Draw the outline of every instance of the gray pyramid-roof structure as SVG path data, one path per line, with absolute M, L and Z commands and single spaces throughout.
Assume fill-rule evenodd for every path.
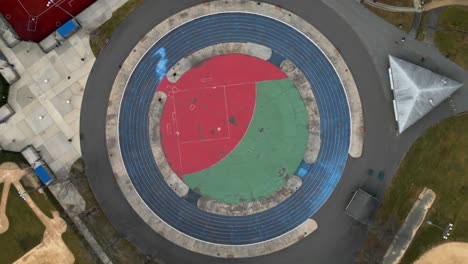
M 394 95 L 394 106 L 395 116 L 398 124 L 400 134 L 423 117 L 438 105 L 445 100 L 463 85 L 463 84 L 441 75 L 435 73 L 420 66 L 413 64 L 390 55 L 389 57 L 390 65 L 389 70 L 391 85 Z

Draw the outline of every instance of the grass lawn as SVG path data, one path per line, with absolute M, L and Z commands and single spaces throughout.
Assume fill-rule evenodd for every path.
M 10 188 L 6 212 L 9 222 L 9 229 L 4 234 L 0 234 L 0 247 L 1 251 L 0 258 L 0 263 L 12 263 L 40 243 L 42 239 L 45 228 L 40 221 L 22 198 L 20 198 L 15 187 L 11 184 Z M 2 183 L 0 189 L 3 190 L 3 185 Z
M 117 231 L 114 228 L 100 208 L 88 184 L 84 169 L 84 161 L 79 158 L 72 167 L 70 174 L 73 183 L 80 193 L 86 202 L 86 209 L 84 214 L 80 215 L 81 219 L 86 225 L 95 238 L 102 247 L 109 257 L 114 263 L 137 263 L 156 264 L 140 252 Z
M 97 259 L 92 253 L 92 250 L 87 243 L 81 236 L 69 217 L 63 210 L 61 206 L 49 190 L 45 189 L 44 195 L 38 192 L 34 192 L 29 194 L 30 196 L 41 210 L 41 211 L 49 217 L 52 217 L 52 211 L 59 211 L 61 216 L 67 223 L 67 231 L 61 236 L 65 243 L 75 256 L 75 264 L 89 264 L 96 263 Z
M 2 253 L 0 255 L 0 263 L 11 263 L 23 255 L 36 246 L 41 242 L 45 228 L 30 208 L 19 196 L 15 187 L 11 184 L 6 211 L 10 225 L 8 231 L 0 236 L 0 248 Z M 92 255 L 91 250 L 84 240 L 83 240 L 71 221 L 63 211 L 63 209 L 53 195 L 46 189 L 44 194 L 36 192 L 29 193 L 30 197 L 37 205 L 48 217 L 52 216 L 51 211 L 59 211 L 62 218 L 67 221 L 67 231 L 63 234 L 62 238 L 74 255 L 76 260 L 75 263 L 80 264 L 89 264 L 96 263 L 96 257 Z M 4 162 L 14 162 L 22 168 L 30 167 L 20 153 L 4 151 L 0 151 L 0 164 Z
M 443 226 L 454 222 L 454 229 L 449 241 L 461 241 L 468 242 L 468 132 L 468 115 L 465 114 L 445 120 L 435 127 L 428 130 L 411 148 L 403 161 L 388 190 L 376 215 L 375 222 L 369 231 L 369 237 L 361 253 L 359 263 L 374 263 L 368 259 L 378 259 L 382 257 L 391 242 L 391 238 L 395 235 L 399 227 L 406 217 L 420 192 L 425 187 L 432 189 L 438 196 L 429 212 L 426 220 L 430 220 L 436 224 Z M 419 230 L 401 262 L 403 264 L 412 263 L 427 250 L 432 247 L 444 242 L 440 229 L 423 224 Z
M 445 30 L 437 30 L 434 41 L 440 52 L 456 63 L 468 70 L 468 7 L 464 7 L 450 6 L 440 15 L 438 23 L 438 28 L 445 28 L 466 31 L 464 32 L 460 32 Z
M 375 1 L 377 2 L 389 5 L 403 7 L 413 7 L 414 5 L 414 1 L 412 0 L 379 0 Z
M 9 89 L 9 85 L 8 83 L 0 73 L 0 107 L 7 103 Z
M 390 12 L 376 8 L 366 4 L 363 4 L 371 11 L 391 24 L 397 27 L 406 32 L 410 31 L 411 26 L 414 15 L 413 13 L 402 13 Z M 408 7 L 412 7 L 414 4 L 414 0 L 378 0 L 377 2 L 394 6 Z
M 89 264 L 100 263 L 97 257 L 91 253 L 92 250 L 84 239 L 79 233 L 75 226 L 69 223 L 69 219 L 66 219 L 68 223 L 67 230 L 62 236 L 62 238 L 65 243 L 72 252 L 75 257 L 75 264 Z M 62 219 L 66 217 L 62 215 Z
M 21 168 L 26 168 L 30 167 L 26 160 L 24 158 L 20 153 L 16 152 L 12 152 L 8 151 L 0 150 L 0 164 L 7 162 L 12 162 L 16 164 Z
M 143 3 L 144 0 L 130 0 L 119 8 L 113 12 L 112 17 L 102 25 L 93 32 L 91 33 L 90 40 L 90 45 L 94 55 L 97 56 L 105 45 L 107 41 L 111 36 L 113 32 L 128 15 L 136 8 Z

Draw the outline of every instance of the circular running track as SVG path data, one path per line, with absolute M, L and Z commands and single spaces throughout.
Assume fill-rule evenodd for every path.
M 233 12 L 214 14 L 199 18 L 182 25 L 169 33 L 151 47 L 135 69 L 128 82 L 121 104 L 119 123 L 119 130 L 121 153 L 127 172 L 140 196 L 151 210 L 166 223 L 184 234 L 206 242 L 229 245 L 241 245 L 257 243 L 278 237 L 295 228 L 314 215 L 331 195 L 342 174 L 347 158 L 350 142 L 350 115 L 346 95 L 340 79 L 332 65 L 319 48 L 300 32 L 282 22 L 260 15 Z M 300 69 L 312 86 L 320 114 L 320 123 L 321 147 L 316 163 L 310 164 L 302 163 L 297 173 L 303 180 L 302 186 L 288 199 L 274 208 L 257 214 L 245 216 L 225 216 L 217 215 L 200 210 L 196 205 L 180 197 L 167 185 L 160 172 L 153 157 L 150 144 L 148 115 L 155 89 L 171 67 L 183 58 L 205 47 L 225 42 L 251 42 L 271 48 L 277 57 L 290 60 Z

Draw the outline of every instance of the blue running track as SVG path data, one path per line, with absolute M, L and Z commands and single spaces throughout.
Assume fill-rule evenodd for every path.
M 267 17 L 244 13 L 222 13 L 199 18 L 176 29 L 157 42 L 140 61 L 129 81 L 122 102 L 119 127 L 121 149 L 124 163 L 128 173 L 135 187 L 146 204 L 163 220 L 176 229 L 196 239 L 219 244 L 236 245 L 256 243 L 275 238 L 293 229 L 315 214 L 330 196 L 341 177 L 347 158 L 350 141 L 350 118 L 346 96 L 339 78 L 333 67 L 317 46 L 299 32 L 287 25 Z M 303 164 L 303 185 L 293 196 L 276 207 L 254 215 L 231 217 L 212 214 L 200 210 L 193 204 L 177 196 L 165 182 L 154 160 L 150 146 L 148 113 L 156 88 L 168 69 L 181 59 L 202 48 L 224 42 L 252 42 L 272 48 L 275 52 L 290 60 L 300 68 L 313 87 L 321 118 L 321 148 L 316 164 Z

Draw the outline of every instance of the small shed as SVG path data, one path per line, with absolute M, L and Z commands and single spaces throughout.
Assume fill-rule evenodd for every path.
M 45 164 L 41 161 L 37 161 L 39 162 L 36 162 L 36 166 L 34 167 L 34 171 L 43 185 L 47 185 L 51 183 L 53 180 L 52 174 Z
M 41 159 L 40 155 L 38 153 L 33 146 L 29 145 L 21 151 L 21 153 L 29 164 L 34 168 L 35 163 Z
M 352 197 L 345 210 L 346 213 L 354 219 L 361 223 L 366 225 L 370 224 L 373 216 L 378 206 L 378 200 L 374 197 L 368 193 L 361 189 L 358 189 Z

